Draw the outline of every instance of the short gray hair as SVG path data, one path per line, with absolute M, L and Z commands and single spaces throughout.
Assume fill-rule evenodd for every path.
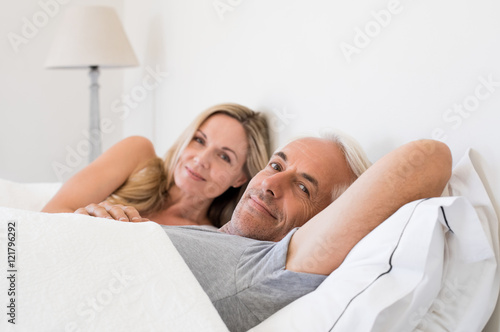
M 350 182 L 335 185 L 332 191 L 332 201 L 335 201 L 341 194 L 345 192 L 350 185 L 364 172 L 372 165 L 361 145 L 352 137 L 337 130 L 333 131 L 323 132 L 320 137 L 336 144 L 344 155 L 348 166 L 351 171 Z

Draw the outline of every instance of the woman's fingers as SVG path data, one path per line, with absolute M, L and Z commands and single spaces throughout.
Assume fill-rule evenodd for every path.
M 83 208 L 77 209 L 74 213 L 82 214 L 91 216 L 117 220 L 122 221 L 136 222 L 140 222 L 149 221 L 149 219 L 141 217 L 139 212 L 134 207 L 121 205 L 119 204 L 113 205 L 108 202 L 104 201 L 98 204 L 93 203 Z
M 131 206 L 125 206 L 124 205 L 123 210 L 128 217 L 129 221 L 135 222 L 148 221 L 150 220 L 146 218 L 142 218 L 140 214 L 137 210 L 137 209 Z
M 117 220 L 135 222 L 148 221 L 150 220 L 146 218 L 142 218 L 140 214 L 137 209 L 131 206 L 126 206 L 119 204 L 113 205 L 105 201 L 98 204 L 103 206 L 112 217 Z
M 87 207 L 77 209 L 74 213 L 83 214 L 91 216 L 104 218 L 113 219 L 113 217 L 109 214 L 105 208 L 97 204 L 93 203 L 86 206 Z
M 91 215 L 87 212 L 86 208 L 81 208 L 77 209 L 74 213 L 78 214 Z
M 125 212 L 122 205 L 112 205 L 105 201 L 100 203 L 99 202 L 99 206 L 103 207 L 112 218 L 116 220 L 123 221 L 130 221 L 127 214 Z

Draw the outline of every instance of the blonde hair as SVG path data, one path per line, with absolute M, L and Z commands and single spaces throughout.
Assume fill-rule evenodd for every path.
M 238 188 L 230 187 L 222 194 L 214 199 L 208 211 L 208 217 L 214 226 L 220 227 L 229 220 L 235 207 L 245 190 L 249 180 L 258 172 L 266 166 L 270 155 L 270 143 L 267 120 L 262 113 L 256 112 L 244 106 L 233 103 L 214 105 L 197 116 L 178 138 L 166 154 L 164 159 L 156 158 L 149 160 L 141 170 L 131 175 L 124 184 L 115 191 L 107 200 L 114 204 L 121 204 L 134 206 L 140 212 L 155 213 L 164 209 L 168 191 L 174 183 L 174 170 L 180 156 L 193 137 L 199 127 L 211 116 L 215 114 L 225 114 L 237 120 L 244 128 L 248 143 L 247 157 L 243 169 L 248 179 L 247 183 Z
M 341 194 L 345 192 L 350 185 L 363 173 L 372 165 L 361 145 L 352 137 L 340 131 L 336 130 L 322 133 L 320 137 L 336 144 L 344 155 L 347 164 L 351 172 L 351 176 L 349 182 L 336 185 L 332 191 L 332 201 L 335 201 Z

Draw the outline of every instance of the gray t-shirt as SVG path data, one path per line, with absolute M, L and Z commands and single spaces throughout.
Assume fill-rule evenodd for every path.
M 290 238 L 297 229 L 292 230 L 286 237 L 279 242 L 260 241 L 243 237 L 226 234 L 206 227 L 190 226 L 162 226 L 208 296 L 226 324 L 230 331 L 246 331 L 296 299 L 314 290 L 327 277 L 320 275 L 292 272 L 285 269 L 286 257 Z

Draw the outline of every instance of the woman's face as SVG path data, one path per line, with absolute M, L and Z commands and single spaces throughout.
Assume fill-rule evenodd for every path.
M 200 126 L 180 157 L 174 172 L 175 185 L 187 194 L 207 198 L 214 198 L 220 195 L 230 187 L 239 187 L 248 180 L 243 170 L 246 160 L 248 144 L 244 128 L 236 119 L 224 114 L 216 114 L 211 116 Z

